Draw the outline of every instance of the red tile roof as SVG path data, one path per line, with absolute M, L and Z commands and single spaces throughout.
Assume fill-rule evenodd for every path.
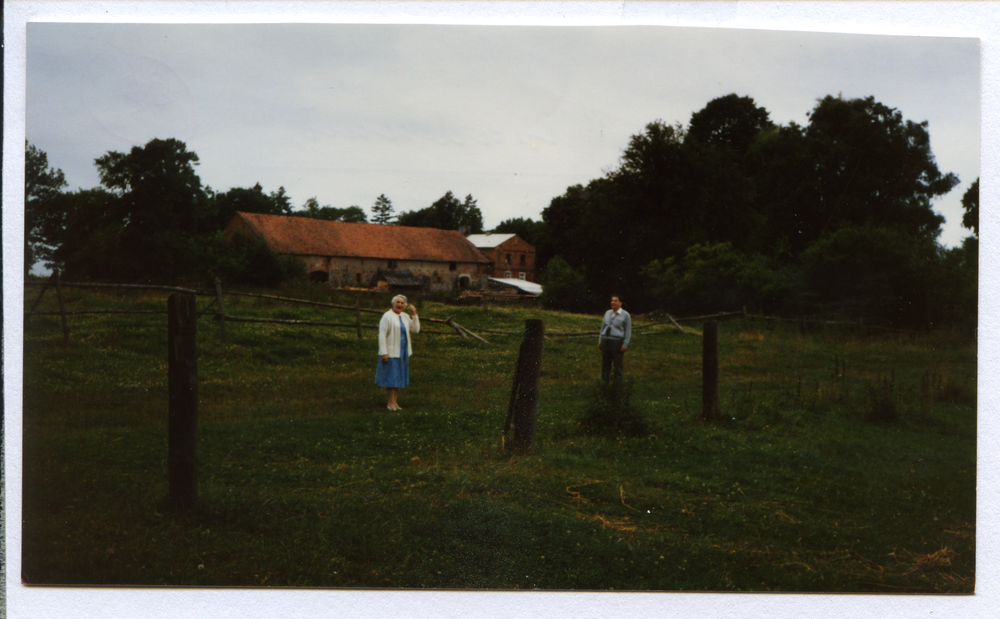
M 305 217 L 272 215 L 238 212 L 227 227 L 227 234 L 235 231 L 241 221 L 254 233 L 266 239 L 275 250 L 284 254 L 448 262 L 487 263 L 491 261 L 458 231 L 388 225 L 336 222 Z

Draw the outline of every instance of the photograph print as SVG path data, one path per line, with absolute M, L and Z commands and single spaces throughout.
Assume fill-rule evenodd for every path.
M 978 39 L 652 26 L 504 26 L 308 24 L 29 23 L 26 32 L 22 508 L 20 576 L 25 585 L 589 591 L 969 594 L 975 592 L 980 102 Z

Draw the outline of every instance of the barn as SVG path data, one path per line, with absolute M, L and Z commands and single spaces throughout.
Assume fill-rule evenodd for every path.
M 503 279 L 516 279 L 529 282 L 535 282 L 535 249 L 523 239 L 516 234 L 508 233 L 469 234 L 468 240 L 493 262 L 489 272 L 490 276 Z
M 304 262 L 311 281 L 329 284 L 334 287 L 377 287 L 381 282 L 391 288 L 410 288 L 434 291 L 485 287 L 491 261 L 460 233 L 452 230 L 330 221 L 301 217 L 238 212 L 226 227 L 225 234 L 230 238 L 239 234 L 265 239 L 274 250 L 283 255 L 295 256 Z

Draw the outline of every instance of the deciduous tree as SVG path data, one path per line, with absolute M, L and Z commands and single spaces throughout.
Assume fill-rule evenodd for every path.
M 534 221 L 530 218 L 519 218 L 511 218 L 503 221 L 494 228 L 492 232 L 497 233 L 511 233 L 516 234 L 530 245 L 534 245 L 543 225 L 541 221 Z
M 743 157 L 759 133 L 774 126 L 766 109 L 756 105 L 753 98 L 746 96 L 740 97 L 734 93 L 710 101 L 705 108 L 693 114 L 687 130 L 685 139 L 721 146 L 732 150 L 739 158 Z
M 25 163 L 24 224 L 25 225 L 24 272 L 28 273 L 36 262 L 46 262 L 51 267 L 52 253 L 57 240 L 52 236 L 58 229 L 62 214 L 57 207 L 57 197 L 67 185 L 64 174 L 60 169 L 50 168 L 47 154 L 26 141 Z
M 462 230 L 467 234 L 477 234 L 483 232 L 483 217 L 475 199 L 471 195 L 467 195 L 464 202 L 460 202 L 450 190 L 430 206 L 420 210 L 401 213 L 397 219 L 397 224 L 403 226 L 426 227 L 448 230 Z
M 880 238 L 878 230 L 885 230 L 895 249 L 918 252 L 906 260 L 936 261 L 932 248 L 943 220 L 931 207 L 931 200 L 949 191 L 958 179 L 939 170 L 931 153 L 927 122 L 906 121 L 900 112 L 870 98 L 849 100 L 826 96 L 811 110 L 809 126 L 775 126 L 752 98 L 729 95 L 713 101 L 694 115 L 688 128 L 655 120 L 631 138 L 617 167 L 584 186 L 573 186 L 552 201 L 542 214 L 544 225 L 537 242 L 539 266 L 557 255 L 585 279 L 589 288 L 627 290 L 634 308 L 649 307 L 658 297 L 639 272 L 650 264 L 686 266 L 679 273 L 705 282 L 712 268 L 732 271 L 734 262 L 722 260 L 723 254 L 775 276 L 761 279 L 773 291 L 741 297 L 751 300 L 791 298 L 790 287 L 798 287 L 798 294 L 822 293 L 822 277 L 804 282 L 794 274 L 801 268 L 804 252 L 823 240 L 823 245 L 808 256 L 812 273 L 824 272 L 818 251 L 833 251 L 858 239 L 857 229 L 871 230 L 870 239 Z M 875 286 L 850 287 L 851 294 L 875 294 Z M 873 296 L 869 305 L 887 313 L 889 306 Z M 827 241 L 844 228 L 856 231 Z M 889 253 L 871 257 L 879 265 Z M 700 248 L 698 257 L 689 255 L 689 248 Z M 702 254 L 714 247 L 711 259 Z M 902 260 L 902 252 L 889 257 Z
M 316 198 L 308 198 L 304 206 L 304 210 L 295 212 L 294 214 L 323 220 L 334 221 L 339 221 L 351 223 L 367 223 L 367 215 L 361 207 L 357 206 L 352 206 L 344 208 L 333 207 L 328 205 L 324 206 L 320 206 Z
M 847 226 L 869 225 L 893 228 L 908 235 L 936 239 L 944 219 L 932 210 L 930 200 L 950 191 L 959 181 L 953 173 L 943 174 L 938 168 L 931 152 L 928 123 L 905 120 L 899 111 L 876 101 L 873 97 L 848 100 L 827 96 L 812 111 L 806 134 L 809 158 L 814 167 L 814 182 L 817 190 L 816 201 L 810 211 L 819 234 Z
M 229 222 L 237 212 L 256 213 L 278 215 L 293 215 L 290 199 L 287 195 L 283 186 L 276 191 L 265 193 L 260 183 L 256 183 L 252 188 L 234 188 L 222 193 L 213 193 L 210 197 L 213 223 L 212 228 L 216 230 L 222 230 Z
M 64 221 L 58 234 L 58 258 L 75 276 L 125 281 L 169 281 L 191 272 L 198 259 L 195 250 L 198 237 L 211 227 L 209 202 L 194 168 L 198 161 L 198 156 L 177 139 L 154 139 L 142 147 L 133 147 L 129 153 L 111 151 L 95 160 L 103 188 L 68 194 L 62 203 Z

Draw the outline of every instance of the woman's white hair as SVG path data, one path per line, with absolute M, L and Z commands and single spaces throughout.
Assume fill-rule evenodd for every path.
M 394 296 L 391 301 L 391 304 L 395 304 L 396 299 L 402 299 L 405 304 L 408 300 L 406 296 L 401 294 L 397 294 L 399 295 Z

